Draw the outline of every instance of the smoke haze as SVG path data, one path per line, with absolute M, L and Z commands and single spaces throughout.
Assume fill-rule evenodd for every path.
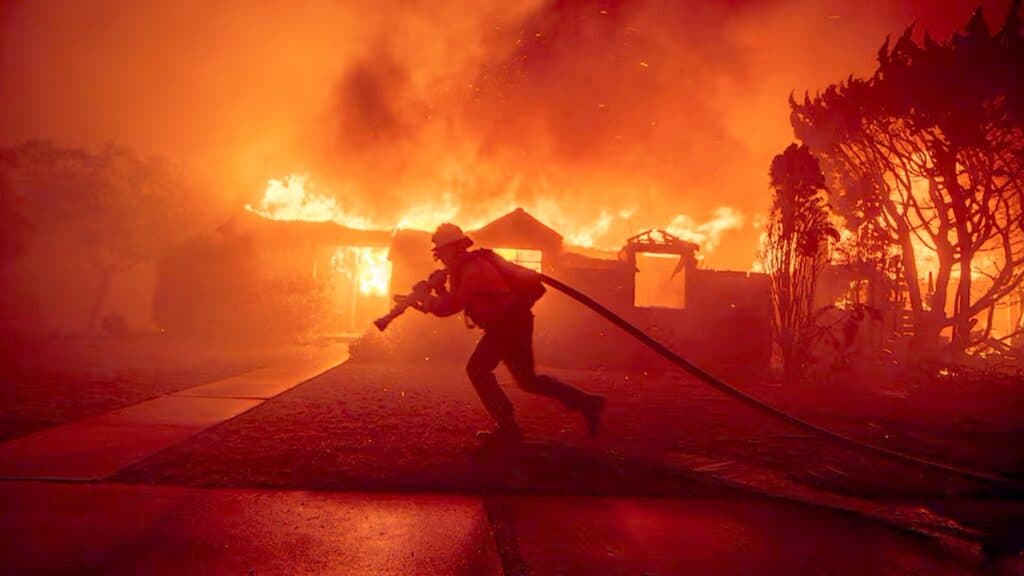
M 767 166 L 791 140 L 786 99 L 790 92 L 816 91 L 851 74 L 870 74 L 881 41 L 914 22 L 941 38 L 963 25 L 976 4 L 972 1 L 749 1 L 685 2 L 623 1 L 422 2 L 316 1 L 300 2 L 14 1 L 0 5 L 0 145 L 50 138 L 64 144 L 92 147 L 111 141 L 182 160 L 213 189 L 209 205 L 225 212 L 259 200 L 269 179 L 305 172 L 349 211 L 386 222 L 421 206 L 458 205 L 457 222 L 490 214 L 489 205 L 517 205 L 593 232 L 597 244 L 614 246 L 636 229 L 685 222 L 695 229 L 727 212 L 730 224 L 718 233 L 710 223 L 702 229 L 718 244 L 708 262 L 716 267 L 746 269 L 753 259 L 758 232 L 752 224 L 767 209 Z M 982 2 L 991 28 L 999 26 L 1010 2 Z

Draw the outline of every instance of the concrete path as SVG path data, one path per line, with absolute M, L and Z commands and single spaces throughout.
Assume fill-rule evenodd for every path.
M 842 514 L 765 499 L 651 499 L 513 495 L 484 497 L 447 495 L 345 493 L 10 481 L 0 484 L 0 565 L 9 574 L 205 574 L 488 575 L 791 574 L 972 574 L 980 567 L 951 559 L 929 541 Z
M 267 400 L 345 361 L 348 353 L 345 345 L 333 345 L 306 352 L 287 360 L 239 375 L 187 389 L 103 414 L 36 432 L 0 444 L 0 478 L 38 478 L 87 481 L 107 478 L 125 467 L 192 436 L 203 430 L 247 411 Z

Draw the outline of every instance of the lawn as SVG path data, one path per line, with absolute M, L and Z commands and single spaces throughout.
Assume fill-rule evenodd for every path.
M 581 419 L 551 400 L 523 393 L 502 372 L 499 376 L 515 405 L 528 441 L 521 449 L 496 454 L 480 451 L 474 433 L 491 425 L 459 363 L 351 361 L 122 474 L 125 480 L 199 485 L 266 486 L 343 489 L 564 491 L 578 493 L 670 494 L 700 490 L 672 464 L 682 456 L 695 456 L 721 463 L 741 462 L 826 489 L 873 496 L 938 495 L 986 491 L 987 485 L 916 465 L 897 462 L 805 432 L 726 397 L 687 375 L 671 372 L 657 376 L 634 372 L 554 369 L 547 372 L 608 398 L 602 433 L 596 439 L 587 439 Z M 801 394 L 761 385 L 752 387 L 754 392 L 818 422 L 873 441 L 880 434 L 890 448 L 918 451 L 926 437 L 951 454 L 973 453 L 976 465 L 999 466 L 1017 453 L 1013 445 L 967 448 L 976 441 L 977 429 L 969 435 L 908 408 L 908 398 L 877 393 L 873 409 L 865 394 L 841 395 L 804 390 Z M 885 418 L 870 418 L 871 410 Z M 831 397 L 832 409 L 822 404 Z
M 287 350 L 232 346 L 174 339 L 157 334 L 116 337 L 104 336 L 7 336 L 0 344 L 0 440 L 12 438 L 43 428 L 101 413 L 175 391 L 251 370 L 283 354 Z

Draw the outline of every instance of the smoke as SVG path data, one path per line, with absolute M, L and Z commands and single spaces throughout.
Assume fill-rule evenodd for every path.
M 704 231 L 706 242 L 715 244 L 712 265 L 746 269 L 756 249 L 757 230 L 748 224 L 767 209 L 767 165 L 791 140 L 786 99 L 790 91 L 817 90 L 852 74 L 868 74 L 881 41 L 914 21 L 941 37 L 966 22 L 974 0 L 918 3 L 789 0 L 690 2 L 556 0 L 484 3 L 315 0 L 301 3 L 70 1 L 8 2 L 0 10 L 0 144 L 9 145 L 27 138 L 52 138 L 66 144 L 92 146 L 111 140 L 151 153 L 180 157 L 212 184 L 210 201 L 230 210 L 260 200 L 268 180 L 306 173 L 346 212 L 382 222 L 438 205 L 461 222 L 476 221 L 497 209 L 519 205 L 560 218 L 565 235 L 611 245 L 644 226 Z M 990 22 L 997 25 L 1010 3 L 984 2 Z

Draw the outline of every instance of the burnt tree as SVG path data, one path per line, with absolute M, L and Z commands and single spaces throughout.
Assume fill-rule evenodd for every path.
M 807 354 L 814 332 L 814 295 L 818 277 L 828 261 L 829 239 L 839 239 L 830 222 L 825 205 L 825 180 L 817 161 L 804 146 L 793 144 L 771 161 L 770 181 L 773 192 L 768 222 L 760 253 L 761 263 L 770 280 L 770 293 L 774 312 L 772 318 L 773 333 L 783 364 L 785 381 L 792 384 L 800 381 L 808 358 Z
M 943 351 L 941 334 L 948 329 L 952 335 L 946 351 L 962 355 L 990 337 L 992 330 L 991 312 L 997 303 L 1015 291 L 1024 279 L 1024 48 L 1016 0 L 999 33 L 990 34 L 979 7 L 962 33 L 941 44 L 925 34 L 919 43 L 909 28 L 891 45 L 887 39 L 878 53 L 878 67 L 869 79 L 851 78 L 799 103 L 791 98 L 791 120 L 797 136 L 813 150 L 829 177 L 830 203 L 855 228 L 867 225 L 897 253 L 914 321 L 915 350 L 931 356 Z

